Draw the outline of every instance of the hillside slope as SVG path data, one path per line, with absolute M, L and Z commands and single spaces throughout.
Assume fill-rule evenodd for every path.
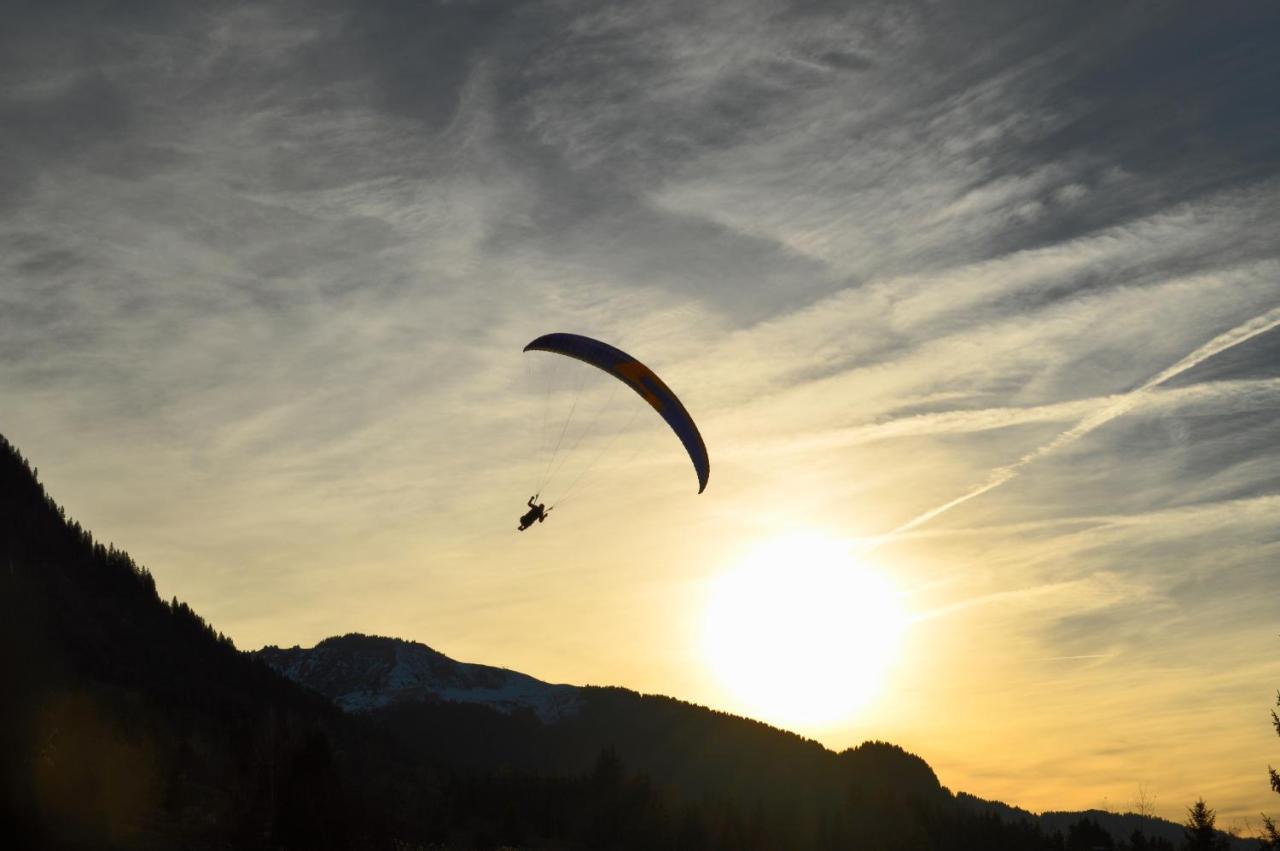
M 260 844 L 313 846 L 383 837 L 396 819 L 370 810 L 383 788 L 411 789 L 407 779 L 422 768 L 407 764 L 368 720 L 354 718 L 238 650 L 183 603 L 161 601 L 150 574 L 121 551 L 97 542 L 46 495 L 20 453 L 0 436 L 0 674 L 7 696 L 0 703 L 0 749 L 7 755 L 0 770 L 0 819 L 22 847 L 254 847 Z

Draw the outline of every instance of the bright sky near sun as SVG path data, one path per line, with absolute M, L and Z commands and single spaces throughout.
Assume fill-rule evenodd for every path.
M 1275 807 L 1265 768 L 1280 761 L 1268 713 L 1280 684 L 1280 241 L 1280 116 L 1275 105 L 1277 13 L 1272 3 L 1210 12 L 1069 4 L 722 3 L 233 3 L 99 8 L 78 28 L 66 4 L 32 4 L 9 16 L 0 47 L 0 429 L 38 468 L 53 497 L 98 537 L 124 548 L 240 647 L 303 644 L 354 631 L 418 640 L 460 660 L 506 666 L 555 682 L 623 685 L 758 717 L 840 749 L 874 737 L 925 757 L 947 787 L 1037 810 L 1131 806 L 1141 784 L 1171 819 L 1202 794 L 1229 824 Z M 523 344 L 549 330 L 585 333 L 626 349 L 660 373 L 698 419 L 713 465 L 704 495 L 677 440 L 637 396 L 588 378 L 557 481 L 569 493 L 544 525 L 514 531 L 578 387 L 551 382 Z

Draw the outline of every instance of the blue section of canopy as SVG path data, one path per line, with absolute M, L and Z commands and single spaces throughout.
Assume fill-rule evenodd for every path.
M 580 335 L 560 332 L 540 336 L 524 347 L 525 352 L 533 350 L 552 352 L 574 358 L 601 369 L 622 381 L 648 402 L 664 419 L 682 442 L 695 468 L 699 482 L 699 493 L 703 493 L 709 478 L 709 459 L 705 444 L 693 420 L 674 392 L 649 368 L 630 355 L 604 342 Z

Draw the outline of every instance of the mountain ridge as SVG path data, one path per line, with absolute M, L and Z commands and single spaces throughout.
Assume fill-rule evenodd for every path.
M 425 718 L 415 718 L 415 702 L 472 703 L 509 715 L 522 708 L 531 709 L 543 725 L 571 723 L 576 715 L 601 700 L 601 695 L 638 704 L 664 702 L 761 726 L 800 739 L 840 759 L 858 753 L 879 753 L 882 765 L 886 753 L 897 772 L 916 761 L 927 770 L 928 780 L 921 771 L 916 778 L 916 789 L 932 786 L 944 790 L 926 761 L 891 744 L 872 740 L 843 751 L 834 751 L 813 740 L 751 719 L 659 694 L 642 694 L 623 687 L 553 685 L 509 669 L 459 662 L 423 643 L 403 638 L 351 633 L 323 639 L 310 649 L 289 648 L 296 653 L 357 646 L 367 655 L 370 647 L 415 648 L 430 655 L 437 665 L 436 671 L 477 669 L 525 678 L 544 687 L 569 690 L 573 695 L 573 711 L 549 716 L 519 702 L 488 702 L 481 689 L 457 699 L 448 688 L 433 688 L 431 683 L 397 689 L 377 700 L 344 700 L 343 690 L 368 679 L 359 676 L 343 682 L 337 672 L 309 670 L 282 667 L 280 660 L 290 658 L 272 645 L 251 653 L 284 675 L 311 689 L 317 681 L 326 688 L 315 688 L 349 711 L 374 714 L 384 709 L 392 724 L 434 726 Z M 1048 833 L 1066 833 L 1081 820 L 1090 820 L 1117 841 L 1130 839 L 1136 829 L 1148 837 L 1159 837 L 1177 846 L 1183 839 L 1182 825 L 1158 817 L 1093 809 L 1077 811 L 1047 810 L 1038 813 L 1002 802 L 983 799 L 961 791 L 953 794 L 957 803 L 979 812 L 993 814 L 1007 822 L 1020 821 L 1036 824 Z M 627 756 L 647 769 L 655 768 L 648 755 Z M 540 734 L 536 727 L 523 727 L 521 735 L 528 739 Z M 1249 840 L 1237 840 L 1229 846 L 1234 849 L 1253 848 Z M 581 766 L 559 765 L 562 770 Z

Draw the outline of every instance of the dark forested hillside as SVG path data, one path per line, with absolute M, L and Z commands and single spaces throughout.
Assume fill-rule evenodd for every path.
M 613 749 L 627 763 L 692 798 L 709 794 L 781 798 L 807 805 L 850 788 L 929 800 L 946 796 L 926 762 L 890 744 L 870 743 L 837 756 L 816 742 L 759 722 L 658 695 L 644 695 L 622 688 L 554 686 L 508 670 L 457 662 L 423 645 L 398 639 L 355 634 L 323 640 L 313 649 L 268 647 L 253 654 L 284 674 L 348 708 L 369 713 L 419 752 L 431 754 L 446 764 L 486 771 L 518 769 L 527 771 L 573 773 L 588 770 L 603 749 Z M 499 710 L 497 714 L 468 712 L 457 703 L 481 703 Z M 558 698 L 553 713 L 548 698 Z
M 356 777 L 396 779 L 410 774 L 367 722 L 350 717 L 239 651 L 184 604 L 159 600 L 152 577 L 121 551 L 97 542 L 48 497 L 17 450 L 0 437 L 0 671 L 4 693 L 0 721 L 4 833 L 31 847 L 172 847 L 176 843 L 212 847 L 339 842 L 345 837 L 374 840 L 394 825 L 369 808 L 377 783 L 349 783 Z
M 949 798 L 926 763 L 892 744 L 868 743 L 837 755 L 815 742 L 756 721 L 711 710 L 671 698 L 638 694 L 627 689 L 583 687 L 577 713 L 554 723 L 543 723 L 532 713 L 469 712 L 447 701 L 400 703 L 373 713 L 378 721 L 417 749 L 451 765 L 467 764 L 484 771 L 513 770 L 573 773 L 589 768 L 601 750 L 612 749 L 628 765 L 658 779 L 685 797 L 727 796 L 745 800 L 768 799 L 775 804 L 801 808 L 833 806 L 852 797 L 882 797 L 931 803 Z
M 1058 849 L 1073 848 L 1070 835 L 1047 835 L 1036 825 L 956 803 L 924 761 L 888 744 L 870 743 L 841 754 L 762 724 L 673 700 L 616 689 L 583 689 L 574 712 L 555 724 L 528 708 L 496 708 L 436 699 L 402 701 L 363 715 L 350 715 L 238 650 L 183 603 L 161 601 L 150 575 L 122 551 L 98 543 L 49 498 L 18 451 L 0 437 L 0 834 L 6 848 L 203 848 L 669 849 Z

